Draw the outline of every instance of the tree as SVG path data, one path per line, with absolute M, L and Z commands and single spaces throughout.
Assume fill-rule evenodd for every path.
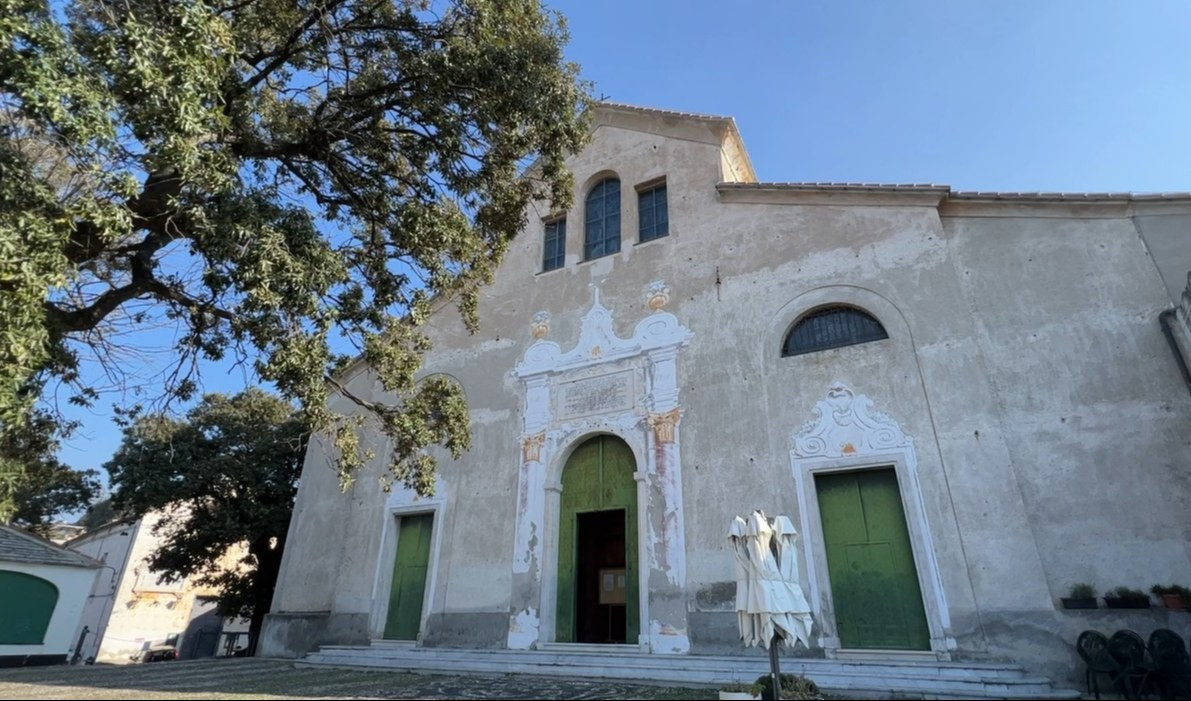
M 54 456 L 58 446 L 50 437 L 47 426 L 53 420 L 43 412 L 34 415 L 26 430 L 0 432 L 0 456 L 9 455 L 20 456 L 20 461 L 11 463 L 12 474 L 18 474 L 20 478 L 12 487 L 13 507 L 2 521 L 45 535 L 55 516 L 85 508 L 99 493 L 98 473 L 94 470 L 77 471 L 59 462 Z
M 112 506 L 111 498 L 106 498 L 93 503 L 88 507 L 83 516 L 74 524 L 83 527 L 87 532 L 105 525 L 117 519 L 117 514 Z
M 48 532 L 48 527 L 62 514 L 74 512 L 87 507 L 99 492 L 100 488 L 97 470 L 76 470 L 53 459 L 35 462 L 26 469 L 25 478 L 15 493 L 16 508 L 11 523 L 43 535 Z
M 392 440 L 391 475 L 424 494 L 433 490 L 435 462 L 426 449 L 438 443 L 457 455 L 470 445 L 465 403 L 459 389 L 441 380 L 413 383 L 428 343 L 420 328 L 433 308 L 453 301 L 474 332 L 478 289 L 488 281 L 533 200 L 566 207 L 572 191 L 563 160 L 586 140 L 587 87 L 563 58 L 565 23 L 534 0 L 119 0 L 0 0 L 0 108 L 16 116 L 0 122 L 0 431 L 27 425 L 36 401 L 57 384 L 72 388 L 72 401 L 87 404 L 100 395 L 80 363 L 92 359 L 117 378 L 141 328 L 176 324 L 175 364 L 159 386 L 161 402 L 189 399 L 197 390 L 197 361 L 231 355 L 299 404 L 308 424 L 332 437 L 344 479 L 371 457 L 360 446 L 356 431 L 369 419 Z M 361 354 L 397 402 L 384 405 L 352 395 L 336 378 L 352 351 Z M 329 391 L 345 393 L 361 408 L 350 419 L 326 408 Z M 36 154 L 52 154 L 50 168 Z
M 152 510 L 166 514 L 153 529 L 163 543 L 149 558 L 149 567 L 172 582 L 192 576 L 198 583 L 219 589 L 218 608 L 221 615 L 250 618 L 250 646 L 254 646 L 277 580 L 309 430 L 302 417 L 289 403 L 256 388 L 231 396 L 208 394 L 182 421 L 159 415 L 141 417 L 127 428 L 120 448 L 105 467 L 111 476 L 114 510 L 130 518 L 140 518 Z M 234 568 L 225 567 L 227 554 L 242 546 L 245 552 Z

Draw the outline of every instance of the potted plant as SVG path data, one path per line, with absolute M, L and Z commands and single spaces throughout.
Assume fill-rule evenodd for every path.
M 1191 589 L 1175 584 L 1167 586 L 1156 584 L 1150 589 L 1157 599 L 1162 600 L 1166 608 L 1170 610 L 1186 610 L 1188 601 L 1191 600 Z
M 1061 598 L 1061 603 L 1065 609 L 1093 609 L 1098 608 L 1098 604 L 1093 585 L 1086 583 L 1077 583 L 1072 586 L 1069 591 L 1069 597 Z
M 762 689 L 761 685 L 757 684 L 734 683 L 726 685 L 719 690 L 719 699 L 722 701 L 732 700 L 743 701 L 755 701 L 761 698 L 760 694 Z
M 1147 594 L 1139 590 L 1121 586 L 1110 592 L 1104 593 L 1105 602 L 1108 608 L 1123 609 L 1148 609 L 1151 603 L 1150 598 Z
M 779 679 L 781 699 L 811 700 L 824 698 L 818 686 L 811 680 L 802 675 L 786 674 L 781 674 Z M 774 699 L 771 689 L 772 685 L 770 675 L 761 675 L 755 685 L 760 688 L 760 699 Z

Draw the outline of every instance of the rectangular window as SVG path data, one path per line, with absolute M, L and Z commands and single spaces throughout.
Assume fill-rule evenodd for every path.
M 566 223 L 564 217 L 545 223 L 545 228 L 543 252 L 543 272 L 563 267 L 565 260 Z
M 667 236 L 668 232 L 668 214 L 666 192 L 666 184 L 661 184 L 639 193 L 639 241 L 644 242 Z

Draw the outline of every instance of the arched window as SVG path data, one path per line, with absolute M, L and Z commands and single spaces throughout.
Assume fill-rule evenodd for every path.
M 19 645 L 42 645 L 58 599 L 58 589 L 53 583 L 36 576 L 8 570 L 0 570 L 0 625 L 0 644 Z
M 591 189 L 586 197 L 585 210 L 584 259 L 588 260 L 615 253 L 620 250 L 620 182 L 618 178 L 613 177 L 602 180 Z
M 816 310 L 802 317 L 789 332 L 785 340 L 782 351 L 782 356 L 792 356 L 884 339 L 889 337 L 880 322 L 868 313 L 856 308 L 845 306 L 831 306 Z

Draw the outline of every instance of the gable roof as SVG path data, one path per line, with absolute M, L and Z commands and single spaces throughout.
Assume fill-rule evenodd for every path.
M 63 548 L 32 534 L 10 526 L 0 526 L 0 563 L 11 562 L 26 564 L 41 564 L 93 568 L 101 566 L 99 562 L 89 557 Z
M 618 114 L 657 118 L 663 121 L 697 123 L 709 127 L 719 140 L 719 145 L 733 169 L 737 182 L 753 182 L 757 180 L 752 162 L 733 117 L 647 107 L 608 101 L 599 101 L 594 104 L 596 116 L 593 128 L 597 127 L 611 116 Z M 666 126 L 662 126 L 663 134 Z

